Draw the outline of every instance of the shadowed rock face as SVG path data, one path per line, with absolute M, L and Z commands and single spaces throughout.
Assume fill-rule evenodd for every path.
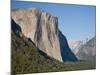
M 60 46 L 61 54 L 63 58 L 62 57 L 63 61 L 76 61 L 77 59 L 74 54 L 69 47 L 68 42 L 67 44 L 67 40 L 63 34 L 59 31 L 59 36 Z
M 22 32 L 26 37 L 31 39 L 39 49 L 45 53 L 49 56 L 54 58 L 62 62 L 65 61 L 73 61 L 77 60 L 73 53 L 71 51 L 69 47 L 68 46 L 67 41 L 66 39 L 60 31 L 59 32 L 58 25 L 58 21 L 57 17 L 55 17 L 51 15 L 50 14 L 38 9 L 34 8 L 30 9 L 19 9 L 12 11 L 11 15 L 13 20 L 14 20 L 16 24 L 18 24 L 21 28 Z
M 11 27 L 12 31 L 17 32 L 21 32 L 21 29 L 19 25 L 15 23 L 13 19 L 11 19 Z

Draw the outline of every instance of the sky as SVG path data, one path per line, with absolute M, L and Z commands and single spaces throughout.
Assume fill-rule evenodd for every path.
M 94 6 L 86 5 L 82 5 L 68 4 L 64 4 L 48 3 L 32 2 L 16 1 L 13 0 L 11 6 L 12 4 L 11 9 L 24 8 L 38 8 L 43 10 L 53 15 L 54 16 L 58 17 L 58 26 L 61 31 L 66 37 L 69 40 L 85 40 L 87 38 L 91 38 L 95 36 L 96 34 L 95 30 L 96 24 L 96 7 Z

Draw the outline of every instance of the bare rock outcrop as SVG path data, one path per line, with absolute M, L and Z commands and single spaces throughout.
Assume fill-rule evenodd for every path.
M 53 16 L 50 14 L 46 12 L 39 9 L 33 8 L 29 9 L 18 9 L 14 10 L 11 12 L 11 16 L 15 23 L 19 25 L 23 34 L 28 38 L 30 38 L 35 44 L 38 48 L 49 56 L 54 58 L 62 62 L 65 61 L 76 61 L 77 59 L 73 53 L 71 51 L 67 43 L 67 41 L 65 37 L 63 35 L 58 28 L 58 18 Z

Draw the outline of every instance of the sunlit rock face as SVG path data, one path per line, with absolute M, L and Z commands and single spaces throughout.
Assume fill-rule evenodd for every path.
M 62 62 L 65 61 L 76 61 L 77 59 L 71 51 L 67 43 L 67 41 L 65 37 L 63 35 L 58 28 L 58 18 L 53 16 L 50 14 L 46 12 L 39 9 L 33 8 L 29 9 L 20 9 L 12 10 L 11 15 L 11 16 L 15 23 L 19 25 L 23 34 L 28 38 L 30 38 L 35 44 L 38 48 L 49 56 L 54 58 Z

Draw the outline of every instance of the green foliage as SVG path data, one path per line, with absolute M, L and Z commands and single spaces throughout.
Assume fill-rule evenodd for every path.
M 11 49 L 12 48 L 11 62 L 11 66 L 12 74 L 18 74 L 33 73 L 48 72 L 62 71 L 66 71 L 79 70 L 91 69 L 95 69 L 95 63 L 83 61 L 73 62 L 66 62 L 62 63 L 54 59 L 44 55 L 43 53 L 39 52 L 35 45 L 30 41 L 26 38 L 25 37 L 21 37 L 17 34 L 13 32 L 12 31 L 11 37 L 12 35 L 11 45 L 12 45 Z

